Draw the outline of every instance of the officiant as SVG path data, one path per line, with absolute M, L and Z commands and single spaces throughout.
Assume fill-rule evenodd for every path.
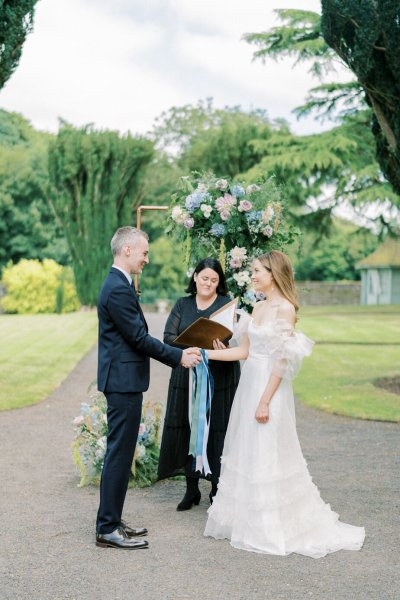
M 207 475 L 195 470 L 195 461 L 189 454 L 190 429 L 188 404 L 189 400 L 189 381 L 190 371 L 179 366 L 172 369 L 169 385 L 166 412 L 160 452 L 158 472 L 159 479 L 180 475 L 186 475 L 186 493 L 177 507 L 178 511 L 188 510 L 200 502 L 199 478 L 206 478 L 211 482 L 210 503 L 216 494 L 220 472 L 220 462 L 232 404 L 240 374 L 239 362 L 210 361 L 209 365 L 214 381 L 214 391 L 207 448 L 207 456 L 211 474 Z M 218 260 L 206 257 L 197 264 L 186 290 L 187 296 L 179 298 L 172 309 L 165 326 L 164 343 L 177 346 L 173 340 L 200 317 L 207 317 L 230 302 L 224 273 Z

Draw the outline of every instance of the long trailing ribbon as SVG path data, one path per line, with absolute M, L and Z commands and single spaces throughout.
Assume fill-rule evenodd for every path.
M 211 473 L 207 456 L 207 446 L 210 424 L 212 399 L 214 391 L 214 381 L 208 365 L 208 356 L 205 350 L 201 348 L 202 360 L 196 367 L 192 368 L 192 376 L 189 380 L 189 419 L 191 430 L 189 449 L 189 455 L 193 456 L 195 463 L 195 471 L 204 471 L 205 476 Z

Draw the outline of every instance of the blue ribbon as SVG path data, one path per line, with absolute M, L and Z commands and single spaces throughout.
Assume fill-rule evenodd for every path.
M 192 392 L 189 398 L 190 403 L 189 412 L 191 416 L 191 431 L 189 447 L 189 455 L 193 455 L 195 466 L 195 471 L 204 471 L 205 476 L 211 473 L 207 457 L 207 445 L 211 414 L 212 399 L 214 391 L 214 381 L 208 363 L 208 353 L 201 348 L 202 360 L 197 366 L 192 369 Z

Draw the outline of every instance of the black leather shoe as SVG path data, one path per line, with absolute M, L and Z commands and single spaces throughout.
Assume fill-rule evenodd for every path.
M 148 532 L 147 528 L 133 528 L 128 525 L 123 521 L 121 519 L 121 522 L 120 527 L 124 530 L 126 535 L 129 537 L 138 537 L 145 536 L 149 533 Z
M 128 537 L 125 533 L 122 527 L 119 527 L 112 532 L 108 534 L 96 534 L 96 546 L 107 548 L 108 547 L 126 549 L 143 549 L 148 547 L 148 542 L 145 540 L 137 540 L 133 538 Z
M 199 491 L 193 496 L 188 496 L 186 493 L 182 500 L 178 505 L 176 510 L 179 511 L 183 511 L 191 509 L 193 505 L 197 505 L 200 503 L 201 497 L 201 492 Z

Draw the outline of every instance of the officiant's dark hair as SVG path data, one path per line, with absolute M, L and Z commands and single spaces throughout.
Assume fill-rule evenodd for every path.
M 190 280 L 188 287 L 185 291 L 191 295 L 195 295 L 197 291 L 196 284 L 194 280 L 194 275 L 200 273 L 203 269 L 209 268 L 216 272 L 219 276 L 219 280 L 216 292 L 221 295 L 226 296 L 228 295 L 228 290 L 226 284 L 225 274 L 219 261 L 211 257 L 207 257 L 199 262 L 195 268 Z

